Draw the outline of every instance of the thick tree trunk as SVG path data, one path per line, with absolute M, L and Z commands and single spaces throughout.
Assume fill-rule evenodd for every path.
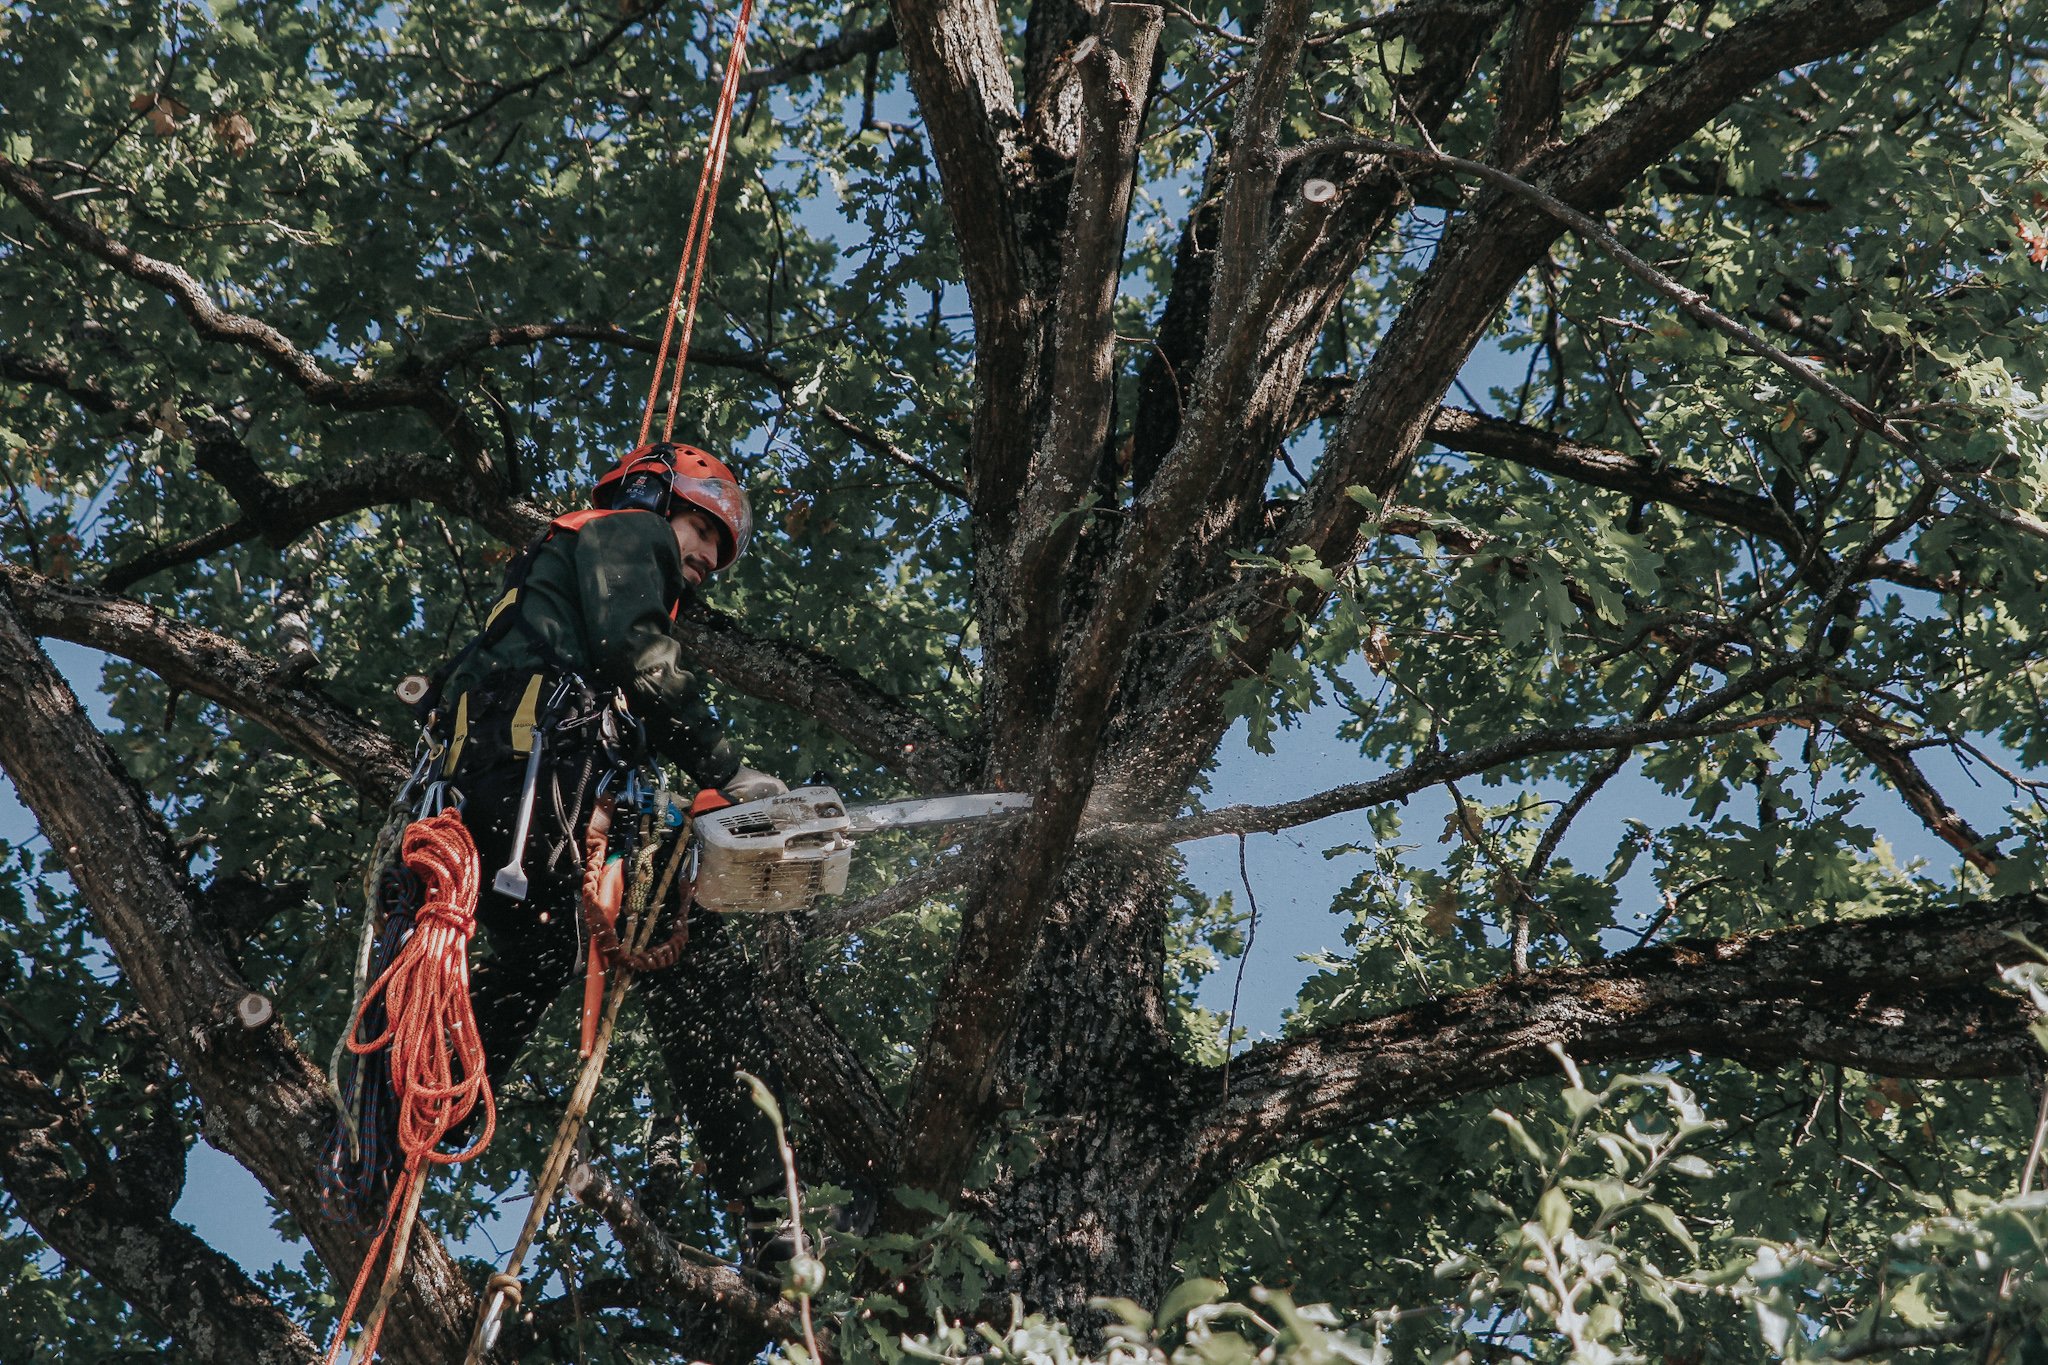
M 1190 1109 L 1185 1064 L 1175 1055 L 1162 996 L 1163 931 L 1178 865 L 1171 853 L 1141 855 L 1092 852 L 1076 858 L 1065 875 L 1030 991 L 1032 1002 L 1006 1063 L 1007 1104 L 1027 1107 L 1037 1156 L 1001 1181 L 991 1220 L 1010 1269 L 1007 1288 L 1035 1309 L 1078 1325 L 1090 1319 L 1089 1297 L 1118 1294 L 1155 1304 L 1168 1278 L 1185 1204 L 1188 1164 L 1183 1160 Z

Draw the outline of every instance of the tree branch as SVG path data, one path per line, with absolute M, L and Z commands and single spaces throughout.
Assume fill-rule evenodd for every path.
M 1518 6 L 1499 82 L 1500 103 L 1485 159 L 1501 166 L 1515 167 L 1555 140 L 1559 129 L 1563 104 L 1562 68 L 1584 0 L 1531 0 Z
M 1148 845 L 1163 842 L 1177 843 L 1219 835 L 1273 832 L 1404 798 L 1438 785 L 1484 772 L 1521 759 L 1547 754 L 1630 750 L 1650 744 L 1678 742 L 1797 722 L 1814 714 L 1809 707 L 1780 707 L 1743 715 L 1714 718 L 1690 706 L 1677 717 L 1604 726 L 1568 726 L 1527 732 L 1457 753 L 1427 755 L 1402 768 L 1366 782 L 1348 784 L 1293 801 L 1263 806 L 1230 806 L 1165 821 L 1146 823 L 1101 823 L 1086 830 L 1089 842 L 1118 840 Z M 1758 690 L 1743 678 L 1741 689 L 1745 694 Z
M 973 309 L 983 332 L 1000 329 L 1026 293 L 1026 251 L 1018 236 L 1015 159 L 1021 154 L 1021 128 L 996 8 L 980 0 L 892 0 L 892 20 L 937 163 Z
M 632 29 L 648 22 L 665 8 L 668 0 L 627 0 L 623 14 L 601 35 L 573 57 L 520 80 L 499 88 L 477 105 L 437 124 L 418 140 L 419 147 L 428 146 L 453 131 L 484 116 L 504 101 L 532 91 L 558 76 L 586 67 L 607 51 Z
M 789 84 L 805 76 L 833 69 L 857 58 L 894 49 L 898 45 L 894 19 L 885 19 L 882 23 L 866 28 L 847 28 L 828 40 L 793 53 L 771 66 L 744 74 L 739 88 L 748 93 Z
M 422 373 L 438 376 L 487 349 L 529 345 L 546 340 L 583 341 L 651 355 L 658 351 L 658 339 L 624 330 L 609 324 L 557 322 L 491 326 L 466 336 L 421 363 Z M 970 495 L 965 485 L 947 476 L 857 418 L 820 401 L 816 414 L 871 452 L 900 465 L 951 496 L 967 501 Z M 771 360 L 757 354 L 692 345 L 689 360 L 694 365 L 730 369 L 758 377 L 778 390 L 787 399 L 800 385 Z
M 1996 841 L 1977 832 L 1942 796 L 1913 759 L 1909 750 L 1886 736 L 1882 722 L 1872 717 L 1853 715 L 1840 721 L 1838 727 L 1843 736 L 1886 777 L 1906 804 L 1930 831 L 1959 852 L 1974 868 L 1988 876 L 1997 873 L 2003 860 Z
M 117 1156 L 94 1128 L 95 1114 L 85 1099 L 56 1092 L 50 1075 L 21 1057 L 0 1061 L 0 1178 L 27 1223 L 65 1260 L 86 1270 L 165 1329 L 190 1359 L 222 1365 L 305 1365 L 319 1358 L 319 1347 L 235 1264 L 170 1216 L 184 1183 L 184 1145 L 168 1100 L 169 1079 L 157 1045 L 155 1073 L 137 1088 L 151 1092 L 142 1120 L 159 1131 L 124 1134 Z M 147 1027 L 138 1015 L 124 1021 L 132 1030 Z
M 1765 360 L 1797 382 L 1842 409 L 1859 426 L 1906 454 L 1926 475 L 1996 521 L 2037 538 L 2048 539 L 2048 523 L 2026 512 L 2004 507 L 1958 482 L 1955 474 L 1899 426 L 1829 380 L 1819 366 L 1794 357 L 1739 321 L 1713 307 L 1704 295 L 1681 284 L 1629 250 L 1607 228 L 1550 193 L 1497 168 L 1467 159 L 1370 137 L 1351 136 L 1341 140 L 1377 154 L 1424 162 L 1479 177 L 1529 201 L 1615 260 L 1625 270 L 1671 302 L 1694 321 Z
M 1218 304 L 1211 296 L 1217 257 L 1220 173 L 1214 160 L 1177 252 L 1172 286 L 1140 384 L 1130 457 L 1130 480 L 1139 497 L 1148 491 L 1155 475 L 1181 449 L 1200 402 L 1202 435 L 1228 448 L 1217 482 L 1202 494 L 1207 509 L 1180 543 L 1149 619 L 1157 628 L 1136 645 L 1125 686 L 1162 699 L 1176 694 L 1160 686 L 1180 668 L 1209 665 L 1182 655 L 1190 638 L 1206 638 L 1210 605 L 1223 599 L 1239 571 L 1234 550 L 1269 538 L 1264 497 L 1276 456 L 1291 434 L 1306 366 L 1330 344 L 1329 323 L 1367 254 L 1415 196 L 1406 170 L 1383 159 L 1296 158 L 1277 184 L 1278 201 L 1293 204 L 1318 178 L 1335 187 L 1326 224 L 1272 294 L 1253 358 L 1241 362 L 1257 382 L 1236 397 L 1197 387 L 1210 362 L 1207 339 Z M 1515 7 L 1501 0 L 1406 0 L 1369 23 L 1383 57 L 1388 81 L 1398 104 L 1421 130 L 1437 129 L 1464 95 L 1497 26 Z M 1174 706 L 1163 719 L 1143 707 L 1125 708 L 1113 744 L 1130 763 L 1129 788 L 1175 800 L 1212 745 L 1205 722 L 1187 727 Z
M 943 474 L 867 424 L 840 411 L 831 405 L 820 402 L 818 406 L 818 414 L 867 449 L 902 466 L 935 488 L 966 503 L 971 502 L 971 494 L 966 485 Z
M 896 1114 L 865 1063 L 816 1000 L 795 927 L 786 920 L 773 917 L 761 926 L 757 940 L 762 950 L 763 1015 L 776 1045 L 776 1057 L 789 1090 L 809 1121 L 809 1128 L 828 1149 L 831 1163 L 826 1169 L 845 1184 L 874 1189 L 887 1185 L 893 1174 L 898 1136 Z
M 1748 532 L 1779 546 L 1793 563 L 1804 562 L 1816 553 L 1808 532 L 1774 499 L 1673 466 L 1588 444 L 1540 428 L 1462 409 L 1440 406 L 1427 429 L 1427 440 L 1445 449 L 1507 460 L 1581 483 L 1675 507 Z M 1888 558 L 1872 561 L 1874 575 L 1910 587 L 1939 592 L 1942 585 L 1915 564 Z M 1829 566 L 1819 562 L 1815 572 L 1826 573 Z
M 1226 1098 L 1216 1068 L 1199 1083 L 1204 1095 L 1192 1163 L 1199 1171 L 1189 1197 L 1197 1202 L 1235 1172 L 1304 1141 L 1490 1088 L 1555 1073 L 1554 1045 L 1591 1064 L 1656 1059 L 1690 1051 L 1766 1067 L 1797 1059 L 1828 1061 L 1889 1075 L 1953 1078 L 2020 1074 L 2038 1054 L 2029 1037 L 2025 1002 L 1991 988 L 1998 966 L 2026 956 L 2010 935 L 2048 933 L 2048 894 L 2030 893 L 1956 909 L 1830 923 L 1708 942 L 1690 941 L 1627 953 L 1600 965 L 1543 971 L 1292 1040 L 1262 1044 L 1235 1058 Z
M 738 1269 L 700 1265 L 684 1259 L 671 1238 L 643 1211 L 629 1193 L 596 1168 L 585 1163 L 571 1172 L 565 1184 L 570 1194 L 602 1217 L 617 1239 L 638 1284 L 643 1291 L 739 1320 L 766 1337 L 789 1340 L 802 1336 L 795 1308 L 773 1293 L 759 1290 Z
M 1042 681 L 1058 675 L 1063 616 L 1069 608 L 1061 584 L 1087 518 L 1078 514 L 1110 439 L 1117 379 L 1113 310 L 1119 287 L 1140 134 L 1162 22 L 1159 10 L 1146 5 L 1109 4 L 1099 28 L 1062 59 L 1079 84 L 1078 136 L 1059 249 L 1060 274 L 1051 299 L 1053 317 L 1047 423 L 1023 484 L 1004 566 L 1004 594 L 1010 606 L 988 631 L 989 672 L 998 678 L 992 751 L 996 770 L 1013 782 L 1027 781 L 1033 746 L 1056 695 Z
M 235 1010 L 250 989 L 195 921 L 191 887 L 167 828 L 141 797 L 9 599 L 16 571 L 9 570 L 10 593 L 0 595 L 0 707 L 10 719 L 0 730 L 0 762 L 81 893 L 123 977 L 161 1033 L 167 1050 L 206 1108 L 210 1136 L 246 1166 L 285 1206 L 336 1274 L 353 1275 L 367 1241 L 323 1216 L 317 1196 L 319 1152 L 333 1115 L 322 1074 L 276 1023 L 245 1028 Z M 413 1359 L 448 1359 L 460 1352 L 474 1299 L 454 1263 L 430 1232 L 417 1232 L 405 1290 L 389 1327 L 395 1351 Z
M 859 933 L 892 916 L 915 908 L 926 901 L 974 884 L 989 870 L 989 840 L 979 837 L 952 854 L 946 855 L 870 896 L 813 912 L 806 924 L 806 937 L 814 940 Z
M 248 350 L 268 367 L 296 386 L 309 401 L 349 411 L 408 406 L 426 416 L 463 458 L 471 474 L 480 480 L 490 472 L 490 455 L 460 405 L 437 385 L 415 378 L 344 380 L 332 373 L 275 327 L 258 318 L 219 307 L 195 278 L 178 265 L 141 253 L 65 210 L 34 177 L 9 158 L 0 155 L 0 185 L 68 244 L 106 263 L 121 274 L 166 293 L 202 338 Z
M 1565 229 L 1557 220 L 1502 188 L 1483 193 L 1453 224 L 1389 330 L 1381 337 L 1301 502 L 1275 536 L 1280 544 L 1304 546 L 1326 564 L 1349 560 L 1372 510 L 1352 494 L 1364 488 L 1366 504 L 1395 498 L 1448 386 L 1515 285 Z M 1530 160 L 1523 176 L 1559 202 L 1596 207 L 1613 202 L 1658 158 L 1667 155 L 1757 82 L 1779 71 L 1856 49 L 1932 0 L 1779 0 L 1735 23 L 1657 79 L 1596 129 Z M 1152 688 L 1161 702 L 1131 723 L 1157 747 L 1161 725 L 1177 731 L 1170 746 L 1186 753 L 1205 752 L 1223 726 L 1222 699 L 1236 678 L 1259 671 L 1319 601 L 1298 585 L 1243 578 L 1205 603 L 1199 620 L 1188 622 L 1181 658 Z M 1208 622 L 1233 620 L 1241 639 L 1222 660 L 1210 653 Z M 1370 139 L 1348 138 L 1360 155 L 1379 160 Z
M 264 726 L 293 748 L 332 771 L 380 808 L 397 789 L 408 770 L 403 753 L 381 732 L 314 691 L 277 679 L 275 666 L 226 637 L 195 627 L 140 603 L 80 587 L 60 584 L 11 565 L 0 564 L 0 594 L 28 631 L 80 644 L 140 663 L 174 686 L 204 697 Z
M 680 615 L 673 628 L 692 658 L 720 680 L 754 696 L 788 705 L 819 721 L 868 756 L 898 772 L 922 792 L 954 791 L 969 781 L 976 763 L 964 746 L 914 707 L 885 693 L 818 649 L 788 641 L 747 635 L 734 617 L 698 603 Z
M 136 251 L 63 209 L 38 181 L 13 160 L 0 155 L 0 188 L 4 188 L 63 240 L 135 280 L 166 292 L 202 337 L 247 349 L 316 402 L 356 409 L 419 404 L 423 386 L 387 381 L 350 382 L 336 377 L 274 327 L 262 320 L 227 310 L 214 303 L 201 283 L 179 266 Z
M 177 542 L 152 549 L 109 568 L 98 581 L 101 589 L 115 594 L 156 573 L 257 538 L 280 550 L 323 522 L 380 504 L 416 500 L 463 508 L 477 506 L 459 470 L 445 459 L 408 452 L 371 457 L 330 474 L 318 475 L 289 484 L 279 484 L 253 468 L 237 478 L 201 460 L 200 467 L 215 478 L 240 505 L 244 514 L 234 521 Z M 492 519 L 524 527 L 525 517 Z
M 134 420 L 133 408 L 109 394 L 95 381 L 78 377 L 67 363 L 50 357 L 27 356 L 9 347 L 0 347 L 0 377 L 58 390 L 88 411 Z

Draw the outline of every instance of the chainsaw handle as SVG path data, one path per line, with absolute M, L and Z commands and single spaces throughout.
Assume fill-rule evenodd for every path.
M 690 815 L 697 816 L 728 807 L 734 803 L 717 788 L 704 788 L 697 793 L 690 806 Z

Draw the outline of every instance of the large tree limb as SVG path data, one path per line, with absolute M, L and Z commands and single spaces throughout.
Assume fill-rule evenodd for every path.
M 967 1167 L 986 1116 L 994 1069 L 1019 1014 L 1041 930 L 1092 784 L 1106 729 L 1104 719 L 1145 609 L 1170 564 L 1170 554 L 1201 507 L 1226 448 L 1200 425 L 1199 416 L 1188 428 L 1199 435 L 1171 457 L 1135 505 L 1107 575 L 1107 584 L 1068 651 L 1052 720 L 1037 737 L 1032 771 L 1037 807 L 1009 846 L 1008 876 L 970 901 L 905 1105 L 903 1168 L 906 1181 L 950 1198 Z M 1304 201 L 1264 257 L 1251 286 L 1253 313 L 1284 285 L 1326 219 L 1320 206 Z M 1256 355 L 1256 342 L 1237 339 L 1258 329 L 1233 329 L 1233 343 L 1213 353 L 1204 374 Z
M 1563 111 L 1563 65 L 1584 0 L 1530 0 L 1518 7 L 1499 83 L 1500 95 L 1497 116 L 1485 159 L 1513 168 L 1557 138 Z
M 1239 404 L 1204 402 L 1201 423 L 1231 451 L 1207 497 L 1208 509 L 1182 541 L 1150 612 L 1151 634 L 1136 646 L 1125 683 L 1126 695 L 1171 696 L 1162 684 L 1183 666 L 1189 620 L 1206 621 L 1206 607 L 1228 589 L 1237 571 L 1234 550 L 1267 539 L 1265 494 L 1277 455 L 1295 428 L 1298 397 L 1309 360 L 1329 343 L 1328 324 L 1367 253 L 1412 197 L 1404 169 L 1383 159 L 1366 163 L 1335 156 L 1294 158 L 1274 193 L 1290 204 L 1317 178 L 1337 187 L 1326 227 L 1272 298 L 1251 372 L 1258 380 Z M 1215 271 L 1220 172 L 1212 168 L 1203 200 L 1191 214 L 1175 262 L 1173 283 L 1140 384 L 1131 455 L 1132 485 L 1141 496 L 1184 439 L 1207 360 Z M 1423 129 L 1437 129 L 1465 94 L 1493 32 L 1514 7 L 1499 0 L 1409 0 L 1370 22 L 1381 52 L 1406 54 L 1386 74 L 1401 108 Z M 1174 800 L 1210 749 L 1206 731 L 1161 724 L 1149 707 L 1126 707 L 1118 723 L 1117 752 L 1131 761 L 1129 788 Z
M 0 704 L 10 721 L 0 728 L 0 762 L 86 901 L 113 958 L 203 1105 L 210 1138 L 241 1161 L 287 1208 L 326 1262 L 340 1274 L 353 1275 L 366 1242 L 324 1217 L 318 1204 L 320 1148 L 333 1117 L 323 1076 L 277 1023 L 245 1028 L 235 1010 L 250 988 L 194 919 L 193 892 L 169 831 L 141 797 L 8 597 L 0 594 Z M 474 1299 L 439 1242 L 422 1229 L 416 1238 L 405 1291 L 389 1327 L 396 1357 L 413 1361 L 444 1360 L 459 1354 Z
M 1022 129 L 996 8 L 989 0 L 892 0 L 892 19 L 937 165 L 979 331 L 1001 331 L 1027 293 L 1030 270 L 1017 216 Z
M 264 726 L 292 747 L 333 772 L 380 807 L 396 790 L 406 774 L 406 757 L 385 735 L 317 692 L 278 677 L 276 666 L 226 637 L 189 624 L 137 602 L 85 588 L 58 583 L 12 565 L 0 564 L 0 596 L 31 634 L 66 640 L 140 663 L 172 685 L 204 697 Z
M 1055 692 L 1045 682 L 1056 675 L 1065 602 L 1061 582 L 1086 518 L 1077 514 L 1110 439 L 1117 379 L 1113 310 L 1120 283 L 1139 138 L 1163 22 L 1158 8 L 1109 3 L 1100 32 L 1084 40 L 1070 60 L 1080 85 L 1080 133 L 1068 200 L 1054 305 L 1049 421 L 1020 496 L 1003 593 L 1011 609 L 989 624 L 989 656 L 995 681 L 993 754 L 997 770 L 1014 781 L 1022 777 Z
M 169 1078 L 159 1065 L 143 1083 L 154 1091 L 143 1120 L 159 1131 L 149 1134 L 123 1133 L 119 1152 L 112 1150 L 95 1125 L 102 1122 L 83 1098 L 55 1090 L 50 1075 L 20 1055 L 0 1063 L 0 1179 L 23 1217 L 65 1261 L 84 1269 L 162 1326 L 190 1359 L 216 1365 L 306 1365 L 319 1358 L 319 1348 L 238 1266 L 171 1217 L 184 1182 L 184 1145 L 168 1100 Z
M 1263 8 L 1257 31 L 1257 46 L 1231 123 L 1228 165 L 1219 187 L 1221 203 L 1216 263 L 1209 322 L 1208 352 L 1221 350 L 1230 330 L 1261 327 L 1263 317 L 1246 317 L 1242 307 L 1251 302 L 1251 287 L 1268 240 L 1281 164 L 1279 135 L 1308 27 L 1307 0 L 1286 0 Z
M 1828 1061 L 1886 1075 L 1956 1078 L 2020 1074 L 2040 1055 L 2027 1030 L 2030 1012 L 2020 998 L 1993 990 L 1998 966 L 2028 956 L 2011 935 L 2048 933 L 2048 894 L 2030 893 L 1965 907 L 1788 929 L 1712 942 L 1687 941 L 1629 953 L 1597 965 L 1535 973 L 1292 1040 L 1262 1044 L 1233 1059 L 1226 1095 L 1218 1067 L 1203 1078 L 1189 1202 L 1198 1202 L 1236 1171 L 1305 1141 L 1508 1083 L 1555 1073 L 1554 1045 L 1590 1063 L 1662 1059 L 1689 1051 L 1767 1067 L 1798 1059 Z

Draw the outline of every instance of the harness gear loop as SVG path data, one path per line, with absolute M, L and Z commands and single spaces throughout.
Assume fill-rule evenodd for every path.
M 725 68 L 719 98 L 684 245 L 666 315 L 665 324 L 636 445 L 646 446 L 687 280 L 687 305 L 681 307 L 682 329 L 675 353 L 675 369 L 661 438 L 666 442 L 671 436 L 705 264 L 711 228 L 738 90 L 747 35 L 754 11 L 754 0 L 740 0 L 733 41 Z
M 392 1087 L 399 1104 L 397 1136 L 407 1163 L 382 1225 L 363 1260 L 325 1357 L 328 1365 L 336 1360 L 377 1258 L 389 1242 L 388 1264 L 353 1357 L 358 1363 L 372 1359 L 403 1270 L 425 1176 L 430 1165 L 457 1163 L 478 1155 L 493 1139 L 496 1115 L 469 995 L 467 947 L 474 928 L 480 869 L 475 845 L 457 812 L 449 811 L 406 827 L 403 839 L 403 863 L 422 880 L 424 895 L 412 934 L 359 1002 L 349 1024 L 348 1049 L 359 1056 L 388 1048 Z M 466 1119 L 480 1098 L 484 1106 L 483 1130 L 471 1146 L 455 1155 L 438 1152 L 440 1141 Z M 387 1026 L 368 1042 L 357 1038 L 365 1012 L 381 1000 L 386 1012 Z

